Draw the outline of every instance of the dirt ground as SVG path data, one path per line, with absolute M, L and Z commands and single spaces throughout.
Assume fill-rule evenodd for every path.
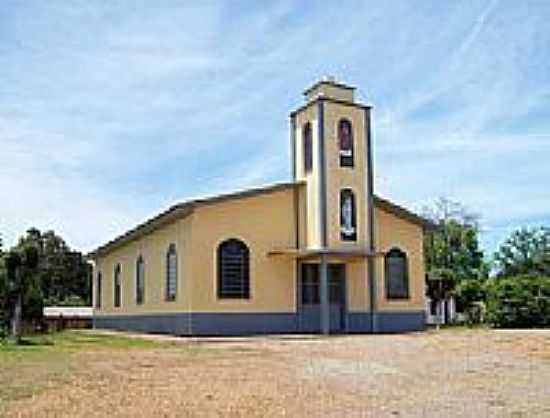
M 181 339 L 170 337 L 144 337 L 163 343 L 158 346 L 131 350 L 85 349 L 66 356 L 63 363 L 70 372 L 60 380 L 28 370 L 4 373 L 2 385 L 15 385 L 23 379 L 51 379 L 55 384 L 47 385 L 35 393 L 5 402 L 0 409 L 6 416 L 69 416 L 73 417 L 106 416 L 135 416 L 261 417 L 265 416 L 408 417 L 550 417 L 550 331 L 518 331 L 457 330 L 396 335 L 337 336 L 326 338 L 303 336 L 285 336 L 215 339 Z

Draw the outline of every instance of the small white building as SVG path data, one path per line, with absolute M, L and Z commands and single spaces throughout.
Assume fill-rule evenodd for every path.
M 456 300 L 455 296 L 451 296 L 446 300 L 436 301 L 426 296 L 426 324 L 431 325 L 460 323 L 465 322 L 465 314 L 462 312 L 458 312 Z
M 92 326 L 93 312 L 93 307 L 61 307 L 55 306 L 53 307 L 44 307 L 43 312 L 44 318 L 48 324 L 49 328 L 55 327 L 58 330 L 66 328 L 89 328 Z
M 45 318 L 67 318 L 74 319 L 78 318 L 85 319 L 91 319 L 93 315 L 93 307 L 55 307 L 44 307 L 43 314 Z

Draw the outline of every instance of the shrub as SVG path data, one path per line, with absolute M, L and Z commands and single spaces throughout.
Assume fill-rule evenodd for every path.
M 45 304 L 51 306 L 69 306 L 73 307 L 78 306 L 89 306 L 86 300 L 79 296 L 75 295 L 70 295 L 72 296 L 69 296 L 63 300 L 56 303 L 51 303 L 51 302 L 47 300 Z
M 513 277 L 492 279 L 487 286 L 487 321 L 493 326 L 499 328 L 511 327 L 516 328 L 550 327 L 550 277 L 535 275 L 522 275 Z
M 472 325 L 481 324 L 484 320 L 485 315 L 486 285 L 486 279 L 478 278 L 462 280 L 457 286 L 457 306 L 462 306 L 465 314 L 467 324 Z
M 485 304 L 482 302 L 475 302 L 468 306 L 465 311 L 466 319 L 466 324 L 470 326 L 477 325 L 484 323 L 485 319 Z
M 8 295 L 7 280 L 1 256 L 0 257 L 0 341 L 6 338 L 8 333 L 9 320 L 10 316 L 10 312 L 8 308 L 7 299 Z

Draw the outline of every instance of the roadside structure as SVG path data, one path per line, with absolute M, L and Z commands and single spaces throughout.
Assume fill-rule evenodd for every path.
M 49 329 L 61 330 L 67 328 L 92 328 L 93 308 L 88 306 L 75 306 L 69 307 L 61 306 L 43 307 L 43 317 Z

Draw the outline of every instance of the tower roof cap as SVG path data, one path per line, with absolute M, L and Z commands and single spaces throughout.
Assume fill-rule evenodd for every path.
M 318 81 L 308 88 L 303 92 L 304 96 L 309 96 L 314 90 L 323 85 L 330 85 L 330 86 L 342 89 L 354 91 L 357 88 L 342 82 L 338 82 L 334 76 L 329 75 L 325 75 Z
M 354 95 L 355 87 L 343 83 L 337 82 L 333 76 L 325 76 L 303 92 L 307 103 L 319 97 L 336 99 L 354 103 Z

